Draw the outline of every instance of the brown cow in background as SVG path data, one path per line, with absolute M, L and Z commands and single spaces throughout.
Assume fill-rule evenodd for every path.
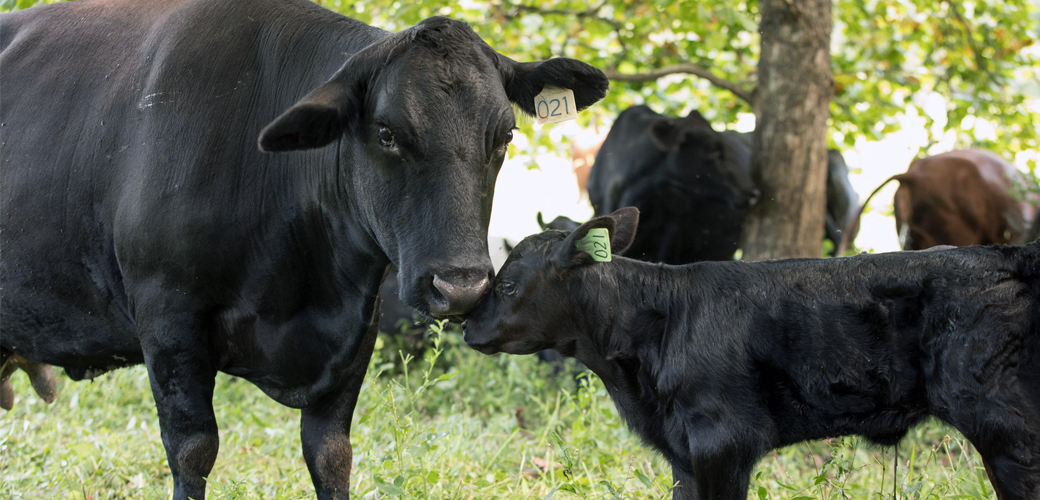
M 1021 242 L 1036 211 L 1036 204 L 1040 199 L 1034 192 L 1024 201 L 1014 199 L 1010 193 L 1014 185 L 1024 185 L 1023 177 L 1014 166 L 993 152 L 973 149 L 953 151 L 914 160 L 906 172 L 890 177 L 870 194 L 860 211 L 860 215 L 872 196 L 890 181 L 895 180 L 901 182 L 894 198 L 894 209 L 900 244 L 904 250 L 918 250 L 940 245 L 961 246 L 995 244 L 1013 244 Z M 858 227 L 859 216 L 852 223 Z

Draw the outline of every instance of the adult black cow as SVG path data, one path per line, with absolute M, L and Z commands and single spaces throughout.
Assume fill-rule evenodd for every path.
M 625 255 L 643 260 L 679 264 L 710 260 L 731 260 L 738 246 L 743 222 L 759 193 L 752 180 L 751 167 L 752 134 L 733 131 L 716 132 L 697 110 L 693 110 L 684 118 L 674 118 L 659 114 L 644 105 L 631 107 L 620 114 L 596 156 L 588 183 L 589 198 L 597 216 L 608 214 L 621 207 L 637 206 L 643 215 L 639 235 Z M 827 207 L 825 217 L 825 236 L 838 248 L 842 230 L 855 215 L 858 197 L 849 183 L 846 163 L 838 150 L 829 150 L 828 155 Z
M 302 448 L 319 499 L 347 498 L 351 465 L 350 420 L 375 338 L 378 290 L 390 263 L 398 266 L 401 298 L 414 307 L 439 317 L 460 317 L 473 308 L 486 289 L 491 271 L 486 237 L 495 180 L 515 124 L 511 103 L 532 113 L 534 96 L 547 84 L 574 89 L 577 106 L 586 107 L 604 95 L 608 82 L 599 70 L 567 58 L 520 64 L 495 52 L 464 23 L 435 17 L 395 34 L 340 16 L 303 0 L 101 0 L 48 5 L 0 17 L 0 150 L 3 242 L 2 353 L 63 367 L 73 379 L 90 378 L 111 368 L 146 363 L 178 500 L 204 498 L 206 478 L 217 454 L 218 437 L 211 399 L 217 370 L 248 379 L 280 403 L 302 409 Z
M 635 205 L 643 215 L 643 223 L 626 255 L 644 260 L 674 264 L 703 260 L 730 260 L 738 247 L 742 223 L 758 194 L 750 174 L 750 142 L 736 131 L 717 133 L 698 111 L 692 110 L 686 118 L 673 118 L 657 113 L 646 106 L 638 105 L 624 110 L 614 123 L 596 157 L 588 183 L 589 198 L 597 215 L 608 214 L 622 207 Z

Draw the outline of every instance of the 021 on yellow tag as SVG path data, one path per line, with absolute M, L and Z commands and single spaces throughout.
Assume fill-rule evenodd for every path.
M 541 125 L 559 122 L 567 120 L 576 119 L 577 115 L 577 108 L 575 104 L 573 91 L 570 89 L 545 86 L 541 93 L 535 96 L 534 102 L 536 113 L 536 122 Z
M 576 242 L 576 246 L 577 250 L 588 253 L 594 261 L 603 262 L 611 262 L 611 252 L 608 228 L 594 228 L 589 230 L 588 234 L 584 237 Z

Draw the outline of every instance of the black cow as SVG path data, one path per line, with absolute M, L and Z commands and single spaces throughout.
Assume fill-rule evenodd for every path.
M 684 118 L 674 118 L 659 114 L 644 105 L 630 107 L 619 115 L 597 155 L 588 182 L 588 194 L 596 215 L 604 215 L 624 206 L 635 206 L 641 210 L 643 224 L 626 256 L 648 261 L 681 264 L 707 260 L 731 260 L 739 244 L 742 224 L 759 193 L 752 180 L 751 167 L 752 134 L 733 131 L 716 132 L 696 109 Z M 827 208 L 825 237 L 833 242 L 836 250 L 841 240 L 841 231 L 856 214 L 858 197 L 849 183 L 847 168 L 839 151 L 829 150 L 828 157 Z
M 219 444 L 211 399 L 218 370 L 248 379 L 281 404 L 302 409 L 301 433 L 304 456 L 319 498 L 347 498 L 351 466 L 350 421 L 375 338 L 378 290 L 391 262 L 398 267 L 401 298 L 435 317 L 463 317 L 488 287 L 491 270 L 486 237 L 495 180 L 515 124 L 511 103 L 531 114 L 535 96 L 547 84 L 574 89 L 577 107 L 586 107 L 604 95 L 608 82 L 600 71 L 568 58 L 520 64 L 495 52 L 464 23 L 435 17 L 395 34 L 340 16 L 304 0 L 71 1 L 0 16 L 0 222 L 3 232 L 1 353 L 63 367 L 73 379 L 90 378 L 113 368 L 140 363 L 147 366 L 174 484 L 174 500 L 201 499 Z
M 742 223 L 758 194 L 750 174 L 750 142 L 736 132 L 717 133 L 696 109 L 685 118 L 675 119 L 657 113 L 644 105 L 627 108 L 617 118 L 598 153 L 588 183 L 589 198 L 597 215 L 606 214 L 625 206 L 637 206 L 643 214 L 644 224 L 626 255 L 644 260 L 677 264 L 703 260 L 730 260 L 739 245 Z
M 855 241 L 855 233 L 846 238 L 844 232 L 858 215 L 858 196 L 848 179 L 848 168 L 843 157 L 840 152 L 834 149 L 828 149 L 828 171 L 826 191 L 825 238 L 833 244 L 831 255 L 836 256 L 844 255 L 846 248 L 842 246 L 842 241 Z
M 575 245 L 597 227 L 607 230 L 612 253 L 619 254 L 635 237 L 638 211 L 628 208 L 590 221 L 573 232 L 547 231 L 521 241 L 497 276 L 492 292 L 465 322 L 465 341 L 480 352 L 524 354 L 548 348 L 578 359 L 601 378 L 627 424 L 669 461 L 678 484 L 674 499 L 735 500 L 747 497 L 750 472 L 765 452 L 801 441 L 856 434 L 883 445 L 895 445 L 910 428 L 932 415 L 952 425 L 977 447 L 1000 500 L 1040 499 L 1040 243 L 1016 247 L 973 247 L 948 250 L 867 255 L 836 259 L 799 259 L 762 262 L 708 262 L 676 267 L 613 256 L 612 262 L 597 262 Z
M 543 230 L 550 229 L 571 231 L 575 229 L 581 225 L 581 223 L 562 215 L 556 217 L 551 221 L 547 223 L 544 221 L 542 213 L 539 211 L 536 216 L 536 220 L 539 226 Z
M 1028 243 L 1037 240 L 1040 236 L 1040 212 L 1034 218 L 1028 229 L 1017 243 Z

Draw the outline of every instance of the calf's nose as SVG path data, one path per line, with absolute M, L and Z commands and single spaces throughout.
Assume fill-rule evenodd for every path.
M 430 314 L 436 317 L 458 318 L 474 310 L 487 291 L 490 285 L 490 272 L 481 270 L 462 270 L 453 272 L 435 273 L 432 279 L 432 286 L 428 299 Z

